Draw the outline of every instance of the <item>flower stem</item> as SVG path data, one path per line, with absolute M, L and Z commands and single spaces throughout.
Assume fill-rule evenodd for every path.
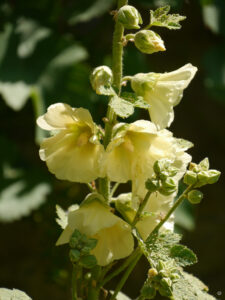
M 128 278 L 131 273 L 139 260 L 141 258 L 142 254 L 142 253 L 139 252 L 138 255 L 136 255 L 135 259 L 131 262 L 129 266 L 122 277 L 115 290 L 113 294 L 110 299 L 110 300 L 114 300 L 118 294 L 120 290 L 121 290 Z
M 124 28 L 122 24 L 117 21 L 116 21 L 114 33 L 113 37 L 112 58 L 113 83 L 114 86 L 118 93 L 119 95 L 121 90 L 122 73 L 123 47 L 122 40 L 123 38 Z M 105 136 L 103 142 L 105 149 L 106 149 L 111 139 L 112 133 L 112 128 L 116 121 L 116 116 L 110 106 L 108 106 L 107 115 L 108 122 L 106 123 L 105 128 Z M 107 178 L 103 178 L 99 180 L 99 185 L 100 191 L 106 200 L 109 201 L 110 191 L 110 183 L 108 179 Z M 118 0 L 118 9 L 123 6 L 129 2 L 126 0 Z
M 136 223 L 139 221 L 141 214 L 145 207 L 151 194 L 151 193 L 152 192 L 148 191 L 145 196 L 144 199 L 139 206 L 139 207 L 133 221 L 132 220 L 131 226 L 134 227 L 135 227 Z
M 188 193 L 192 188 L 194 186 L 190 185 L 185 190 L 179 197 L 172 207 L 171 208 L 166 215 L 154 229 L 150 234 L 146 240 L 147 241 L 149 241 L 153 235 L 159 231 L 159 230 L 163 225 L 169 218 L 176 209 L 182 202 L 187 196 Z
M 77 291 L 77 280 L 78 270 L 76 266 L 74 265 L 73 264 L 72 277 L 72 300 L 78 300 Z
M 136 259 L 137 255 L 141 254 L 140 253 L 140 249 L 138 248 L 136 248 L 133 252 L 123 263 L 119 268 L 112 272 L 107 276 L 105 278 L 102 283 L 102 287 L 103 286 L 113 278 L 118 275 L 123 271 Z

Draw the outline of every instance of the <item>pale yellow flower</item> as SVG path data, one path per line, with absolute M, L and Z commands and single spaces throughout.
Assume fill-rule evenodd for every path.
M 103 166 L 104 166 L 104 171 L 111 181 L 122 182 L 126 182 L 130 180 L 134 181 L 136 188 L 139 184 L 139 189 L 142 190 L 144 185 L 145 181 L 153 175 L 153 166 L 156 160 L 166 158 L 171 160 L 175 166 L 183 169 L 190 160 L 190 156 L 183 151 L 187 150 L 190 146 L 190 142 L 183 146 L 179 139 L 174 138 L 169 130 L 165 130 L 157 131 L 156 127 L 151 121 L 140 120 L 133 123 L 125 125 L 121 123 L 115 126 L 114 131 L 114 136 L 106 150 L 106 154 Z M 135 193 L 142 196 L 142 192 L 137 190 Z
M 189 84 L 193 78 L 197 70 L 198 69 L 190 64 L 187 64 L 182 67 L 172 72 L 164 73 L 141 73 L 137 74 L 132 78 L 131 83 L 132 88 L 136 94 L 142 96 L 144 100 L 150 104 L 149 110 L 151 121 L 155 123 L 159 129 L 162 129 L 170 126 L 174 119 L 174 114 L 173 107 L 177 105 L 181 100 L 183 95 L 183 91 Z
M 101 176 L 100 169 L 100 161 L 105 150 L 98 140 L 97 135 L 97 127 L 94 123 L 88 110 L 81 108 L 73 108 L 66 104 L 62 103 L 57 103 L 49 107 L 46 114 L 38 118 L 37 123 L 42 129 L 53 131 L 54 135 L 44 140 L 41 145 L 40 154 L 41 159 L 45 161 L 50 171 L 59 179 L 67 180 L 75 182 L 89 182 Z
M 97 200 L 90 201 L 92 202 L 84 204 L 78 209 L 69 213 L 68 218 L 68 224 L 67 226 L 57 241 L 57 245 L 68 243 L 73 232 L 76 229 L 91 238 L 94 238 L 98 240 L 97 245 L 91 252 L 96 258 L 99 265 L 104 266 L 115 260 L 127 257 L 133 251 L 134 243 L 131 231 L 131 227 L 124 221 L 110 212 L 110 207 L 101 203 Z

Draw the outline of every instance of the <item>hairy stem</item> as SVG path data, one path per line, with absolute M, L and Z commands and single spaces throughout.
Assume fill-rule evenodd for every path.
M 143 253 L 138 253 L 133 261 L 132 261 L 123 275 L 114 292 L 110 299 L 111 300 L 117 299 L 116 298 L 116 297 L 126 282 L 129 276 L 133 270 L 140 258 L 141 258 L 142 254 Z
M 147 239 L 146 241 L 150 240 L 152 236 L 153 235 L 159 231 L 159 230 L 163 225 L 166 222 L 176 209 L 182 202 L 187 196 L 188 192 L 192 189 L 192 184 L 185 189 L 185 190 L 179 197 L 172 207 L 171 208 L 166 215 L 154 229 L 150 234 Z
M 114 86 L 118 93 L 119 95 L 121 90 L 122 72 L 123 49 L 122 39 L 123 39 L 124 28 L 122 24 L 116 21 L 114 33 L 113 37 L 112 58 L 113 83 Z M 110 106 L 108 106 L 107 115 L 107 120 L 108 120 L 105 126 L 105 136 L 103 142 L 105 149 L 106 149 L 111 139 L 112 133 L 112 128 L 116 121 L 116 116 Z M 109 201 L 110 191 L 110 183 L 108 179 L 107 178 L 103 178 L 99 180 L 99 187 L 100 191 L 107 201 Z M 129 2 L 126 0 L 118 0 L 118 9 L 123 6 Z
M 131 224 L 132 227 L 135 227 L 136 223 L 139 221 L 141 214 L 143 211 L 146 205 L 151 194 L 151 193 L 152 192 L 148 191 L 145 196 L 144 199 L 139 206 L 139 207 L 132 223 Z

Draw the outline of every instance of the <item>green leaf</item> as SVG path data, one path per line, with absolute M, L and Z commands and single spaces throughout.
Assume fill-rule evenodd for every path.
M 196 263 L 197 263 L 197 258 L 193 251 L 186 247 L 187 246 L 180 245 L 176 245 L 171 248 L 170 253 L 171 258 L 174 258 L 178 265 L 182 266 L 182 267 Z
M 3 300 L 32 300 L 27 294 L 17 289 L 10 290 L 5 288 L 0 288 L 0 299 Z
M 77 23 L 82 22 L 86 22 L 92 19 L 93 18 L 97 17 L 110 10 L 111 6 L 112 6 L 113 0 L 106 0 L 108 1 L 102 0 L 98 0 L 96 1 L 95 1 L 93 5 L 92 5 L 85 11 L 79 14 L 76 13 L 76 14 L 69 19 L 69 23 L 70 25 L 74 25 Z
M 149 109 L 150 107 L 150 105 L 145 101 L 144 101 L 143 97 L 139 96 L 138 96 L 134 93 L 127 92 L 123 92 L 121 95 L 122 98 L 132 103 L 134 107 L 145 109 Z
M 133 114 L 134 113 L 134 109 L 133 104 L 117 96 L 114 96 L 110 101 L 109 106 L 113 109 L 116 114 L 122 118 L 126 118 Z
M 216 300 L 216 298 L 208 294 L 207 295 L 208 287 L 203 284 L 200 280 L 192 275 L 182 271 L 179 278 L 176 283 L 173 284 L 172 295 L 171 299 L 174 300 Z
M 169 5 L 162 7 L 161 7 L 157 9 L 154 11 L 150 10 L 150 15 L 151 17 L 149 26 L 156 26 L 165 27 L 169 29 L 180 29 L 181 27 L 182 26 L 178 23 L 181 21 L 186 19 L 186 17 L 178 14 L 168 14 L 170 10 L 170 6 Z

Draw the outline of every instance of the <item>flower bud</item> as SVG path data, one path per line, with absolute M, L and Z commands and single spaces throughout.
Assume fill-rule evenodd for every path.
M 105 66 L 98 66 L 100 67 L 96 67 L 91 74 L 90 79 L 91 84 L 93 89 L 94 89 L 97 94 L 102 94 L 101 88 L 107 86 L 107 87 L 111 86 L 113 79 L 113 75 L 112 71 L 109 67 Z
M 121 23 L 122 23 L 125 28 L 128 29 L 138 29 L 141 27 L 138 25 L 143 23 L 140 13 L 138 11 L 135 7 L 129 5 L 125 5 L 119 9 L 117 16 L 117 20 Z
M 203 193 L 198 190 L 193 190 L 188 193 L 188 198 L 189 202 L 193 204 L 197 204 L 200 203 L 203 197 Z
M 215 170 L 209 170 L 207 171 L 202 171 L 198 173 L 198 182 L 196 186 L 196 187 L 200 187 L 205 185 L 208 184 L 213 184 L 217 182 L 219 178 L 221 173 L 219 171 Z
M 150 30 L 142 30 L 135 34 L 134 41 L 135 45 L 141 52 L 145 53 L 150 54 L 160 51 L 164 51 L 166 50 L 164 44 L 164 43 L 160 36 L 154 32 Z
M 196 183 L 197 181 L 197 173 L 196 173 L 192 171 L 187 171 L 184 177 L 184 183 L 188 185 L 191 185 Z
M 167 177 L 173 177 L 178 173 L 178 169 L 174 167 L 171 165 L 171 161 L 167 159 L 162 159 L 155 162 L 153 167 L 154 171 L 159 177 L 160 179 L 165 180 L 166 180 Z
M 146 299 L 154 299 L 156 295 L 156 289 L 152 286 L 150 284 L 146 284 L 142 287 L 141 292 L 141 296 L 145 297 L 143 298 Z
M 154 268 L 150 268 L 148 271 L 148 278 L 150 279 L 156 276 L 157 274 L 158 276 L 158 271 Z
M 177 184 L 175 180 L 173 178 L 169 177 L 164 181 L 162 181 L 162 184 L 159 190 L 159 192 L 163 195 L 168 196 L 175 192 L 177 189 Z
M 145 184 L 146 189 L 150 191 L 151 193 L 156 192 L 159 188 L 159 181 L 156 179 L 148 179 Z

